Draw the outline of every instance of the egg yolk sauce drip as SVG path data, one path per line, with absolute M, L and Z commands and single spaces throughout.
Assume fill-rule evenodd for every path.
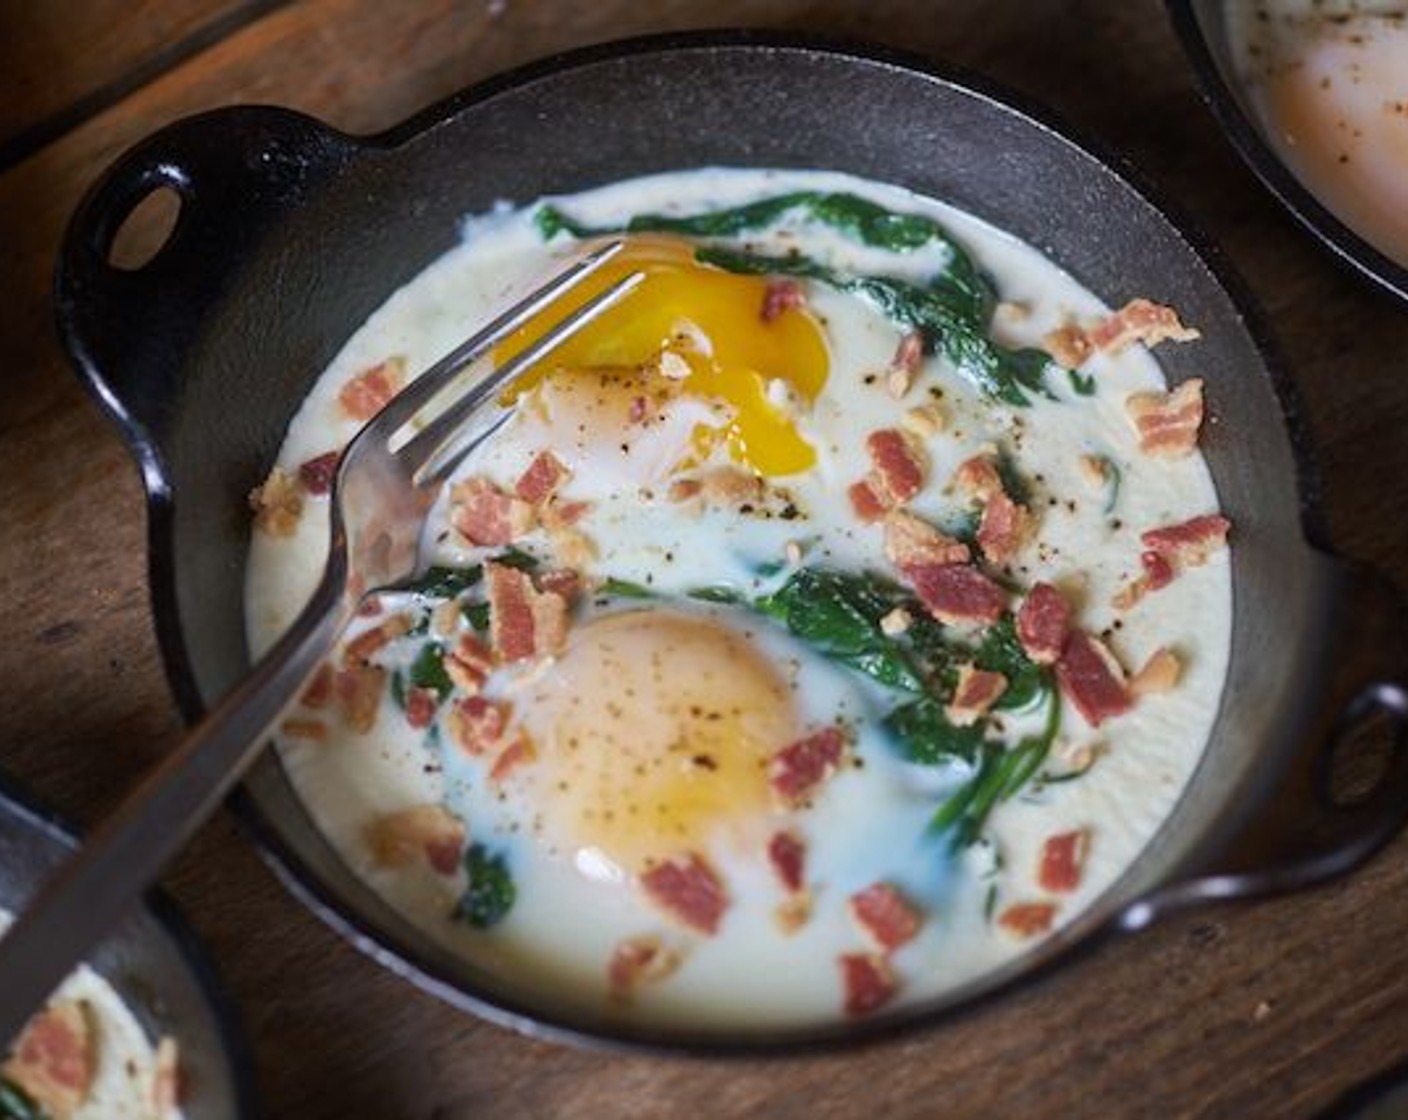
M 828 376 L 827 346 L 818 323 L 803 307 L 780 307 L 775 316 L 762 316 L 770 285 L 764 278 L 736 274 L 696 262 L 689 242 L 661 237 L 630 238 L 625 249 L 565 297 L 549 307 L 497 350 L 498 364 L 525 348 L 582 303 L 634 271 L 645 273 L 641 285 L 520 378 L 510 391 L 510 400 L 550 379 L 613 375 L 626 386 L 644 370 L 660 388 L 727 403 L 729 416 L 719 428 L 701 424 L 695 431 L 694 453 L 702 461 L 719 439 L 725 442 L 733 461 L 770 478 L 803 472 L 816 464 L 816 454 L 769 387 L 775 386 L 809 404 L 823 388 Z
M 766 767 L 770 753 L 799 734 L 790 694 L 771 663 L 741 634 L 704 618 L 663 610 L 638 610 L 599 618 L 575 629 L 564 652 L 524 696 L 523 723 L 537 748 L 538 764 L 523 774 L 526 798 L 543 809 L 545 842 L 572 857 L 579 871 L 591 878 L 618 880 L 642 871 L 648 862 L 670 852 L 709 851 L 717 844 L 738 848 L 758 847 L 766 838 L 768 794 Z

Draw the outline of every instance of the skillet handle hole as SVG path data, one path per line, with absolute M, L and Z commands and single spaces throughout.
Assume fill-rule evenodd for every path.
M 1320 777 L 1321 793 L 1330 807 L 1336 809 L 1353 809 L 1373 799 L 1391 779 L 1408 745 L 1408 716 L 1401 705 L 1402 698 L 1393 689 L 1384 693 L 1371 688 L 1357 698 L 1340 721 L 1332 741 L 1323 755 Z
M 158 185 L 133 205 L 114 233 L 106 254 L 107 264 L 120 271 L 133 272 L 141 269 L 151 262 L 171 238 L 181 212 L 182 196 L 170 185 Z

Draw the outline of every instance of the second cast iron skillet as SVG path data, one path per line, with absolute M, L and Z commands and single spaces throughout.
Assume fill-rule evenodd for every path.
M 1305 541 L 1313 512 L 1288 391 L 1217 258 L 1119 169 L 978 82 L 907 59 L 768 34 L 646 39 L 566 55 L 476 87 L 385 135 L 355 139 L 288 110 L 241 107 L 172 125 L 122 157 L 79 207 L 58 272 L 59 326 L 82 375 L 129 441 L 148 489 L 153 607 L 171 682 L 190 718 L 248 668 L 240 601 L 250 521 L 244 496 L 266 475 L 294 408 L 344 340 L 388 295 L 455 243 L 462 214 L 654 172 L 710 165 L 835 169 L 912 188 L 957 205 L 1035 245 L 1114 306 L 1137 294 L 1172 304 L 1204 333 L 1200 345 L 1160 350 L 1170 380 L 1205 377 L 1211 406 L 1204 449 L 1235 535 L 1233 648 L 1226 692 L 1204 759 L 1174 813 L 1133 866 L 1088 912 L 1020 959 L 939 999 L 864 1021 L 746 1030 L 638 1027 L 557 1001 L 460 959 L 429 940 L 352 875 L 307 816 L 274 754 L 263 756 L 233 803 L 298 895 L 383 963 L 456 1004 L 520 1029 L 560 1038 L 738 1053 L 853 1040 L 954 1011 L 1181 903 L 1310 883 L 1349 868 L 1394 834 L 1408 809 L 1408 765 L 1401 751 L 1408 663 L 1401 597 Z M 159 186 L 179 193 L 183 209 L 168 242 L 144 269 L 124 273 L 105 263 L 114 232 L 135 204 Z M 1368 717 L 1390 720 L 1396 742 L 1379 784 L 1349 805 L 1335 802 L 1327 777 L 1337 744 Z

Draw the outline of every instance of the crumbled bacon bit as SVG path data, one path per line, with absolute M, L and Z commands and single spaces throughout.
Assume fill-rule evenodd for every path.
M 456 700 L 450 710 L 446 723 L 453 739 L 469 756 L 477 756 L 496 750 L 502 742 L 509 715 L 509 707 L 506 703 L 491 701 L 481 696 L 475 695 Z
M 861 931 L 880 952 L 889 953 L 912 940 L 917 935 L 921 922 L 920 912 L 891 884 L 881 880 L 850 896 L 848 903 L 851 915 Z
M 903 607 L 895 607 L 880 619 L 880 628 L 883 634 L 890 637 L 895 637 L 908 631 L 913 624 L 914 620 L 912 614 Z
M 1055 361 L 1061 365 L 1070 368 L 1077 368 L 1087 360 L 1094 348 L 1085 331 L 1075 323 L 1066 323 L 1050 332 L 1043 338 L 1043 346 Z
M 682 958 L 678 951 L 666 947 L 657 937 L 645 935 L 624 939 L 617 944 L 608 963 L 607 974 L 609 993 L 617 1001 L 629 1001 L 643 986 L 658 983 L 668 978 L 680 965 Z
M 286 738 L 299 739 L 310 741 L 325 741 L 327 737 L 327 726 L 320 720 L 294 717 L 284 720 L 280 725 L 280 731 Z
M 912 374 L 917 373 L 923 362 L 924 338 L 922 332 L 915 330 L 906 333 L 901 339 L 890 364 L 891 370 L 902 370 Z
M 767 851 L 769 862 L 778 880 L 787 892 L 795 894 L 804 888 L 805 859 L 806 849 L 803 841 L 792 832 L 783 830 L 774 834 L 769 842 Z
M 856 953 L 839 956 L 838 963 L 842 973 L 844 993 L 844 1011 L 854 1017 L 872 1013 L 890 1001 L 898 990 L 897 981 L 886 959 L 882 955 Z
M 439 804 L 419 804 L 376 817 L 364 828 L 364 837 L 373 862 L 378 867 L 393 869 L 410 867 L 422 860 L 439 874 L 449 876 L 457 871 L 466 833 L 464 822 Z
M 414 729 L 428 728 L 433 721 L 438 708 L 439 698 L 434 689 L 420 687 L 412 687 L 405 692 L 405 712 L 408 724 Z
M 952 485 L 959 493 L 976 502 L 987 502 L 997 495 L 1001 495 L 1005 492 L 996 463 L 991 455 L 982 454 L 969 458 L 958 466 L 952 480 Z
M 555 593 L 570 604 L 582 590 L 582 580 L 580 574 L 572 568 L 563 567 L 551 569 L 537 573 L 534 577 L 534 582 L 539 591 Z
M 264 483 L 253 490 L 249 496 L 250 507 L 255 512 L 254 523 L 256 529 L 276 537 L 291 537 L 296 530 L 303 510 L 303 500 L 301 488 L 295 478 L 278 467 L 274 467 Z
M 300 701 L 304 707 L 314 710 L 319 710 L 326 707 L 333 695 L 333 669 L 330 663 L 323 662 L 317 669 L 305 688 Z
M 1038 883 L 1043 890 L 1055 893 L 1063 893 L 1073 891 L 1079 886 L 1090 843 L 1090 832 L 1086 829 L 1079 829 L 1048 837 L 1043 846 L 1038 875 Z
M 1060 659 L 1056 662 L 1056 674 L 1062 690 L 1091 726 L 1098 726 L 1106 719 L 1126 712 L 1131 706 L 1131 698 L 1126 686 L 1124 671 L 1113 654 L 1100 640 L 1077 629 L 1070 634 Z
M 87 1099 L 96 1070 L 96 1040 L 86 1004 L 80 1000 L 59 1000 L 50 1004 L 28 1022 L 0 1071 L 1 1075 L 16 1085 L 50 1116 L 69 1117 Z
M 407 633 L 411 627 L 412 621 L 409 615 L 400 613 L 388 618 L 375 627 L 369 628 L 347 643 L 344 649 L 344 664 L 368 663 L 373 655 L 395 639 Z
M 1150 391 L 1133 393 L 1125 399 L 1125 410 L 1138 436 L 1140 450 L 1150 456 L 1170 459 L 1186 457 L 1196 450 L 1200 427 L 1204 416 L 1203 381 L 1193 377 L 1168 393 Z
M 1030 533 L 1031 521 L 1029 512 L 1025 507 L 1014 502 L 1003 493 L 991 495 L 984 506 L 976 537 L 977 542 L 986 557 L 992 564 L 1000 566 L 1010 563 Z
M 576 526 L 593 508 L 593 503 L 589 501 L 565 501 L 555 496 L 547 501 L 538 511 L 538 520 L 549 533 L 553 533 Z
M 765 488 L 763 479 L 750 471 L 730 465 L 712 467 L 700 476 L 701 492 L 705 502 L 715 506 L 735 506 L 748 503 L 758 503 L 764 498 Z
M 337 672 L 334 687 L 341 712 L 347 725 L 355 732 L 366 733 L 374 726 L 380 706 L 381 698 L 386 686 L 386 671 L 382 667 L 359 664 L 354 664 Z
M 969 564 L 949 564 L 945 565 L 912 565 L 904 573 L 920 600 L 936 619 L 947 624 L 968 623 L 992 623 L 998 620 L 1006 606 L 1006 592 L 979 569 Z
M 484 565 L 484 575 L 490 611 L 490 644 L 501 662 L 509 662 L 554 655 L 560 650 L 565 640 L 567 624 L 567 600 L 554 592 L 537 590 L 526 573 L 502 564 L 489 562 Z
M 1152 529 L 1141 534 L 1141 542 L 1146 549 L 1167 561 L 1175 574 L 1187 569 L 1205 564 L 1212 555 L 1225 547 L 1231 524 L 1224 516 L 1215 514 L 1198 516 L 1184 522 Z
M 1053 664 L 1058 660 L 1070 630 L 1071 612 L 1069 605 L 1060 591 L 1050 584 L 1038 581 L 1029 591 L 1016 616 L 1016 633 L 1024 651 L 1031 660 L 1039 664 Z
M 331 451 L 310 459 L 301 464 L 298 469 L 299 480 L 309 495 L 323 495 L 329 493 L 338 469 L 341 452 Z
M 451 490 L 451 524 L 472 544 L 478 546 L 504 546 L 512 543 L 532 530 L 536 519 L 533 507 L 519 498 L 505 493 L 493 483 L 481 477 L 472 477 L 454 485 Z
M 970 550 L 966 544 L 949 537 L 916 515 L 904 510 L 894 510 L 884 518 L 884 548 L 887 559 L 901 571 L 915 565 L 932 565 L 963 564 L 970 560 Z
M 493 765 L 489 776 L 491 783 L 498 784 L 502 783 L 517 769 L 536 760 L 537 754 L 532 742 L 526 735 L 520 732 L 499 755 Z
M 868 480 L 878 495 L 890 505 L 903 505 L 916 496 L 924 486 L 927 470 L 927 462 L 925 454 L 914 438 L 900 429 L 879 429 L 870 433 L 866 441 L 867 450 L 874 469 Z
M 181 1085 L 178 1043 L 171 1035 L 164 1035 L 159 1039 L 155 1052 L 152 1078 L 149 1088 L 149 1103 L 156 1120 L 169 1120 L 176 1112 L 180 1097 Z
M 847 491 L 854 512 L 859 520 L 870 523 L 883 519 L 890 507 L 868 480 L 862 480 L 851 485 Z
M 521 500 L 535 506 L 546 502 L 570 476 L 571 472 L 550 450 L 543 450 L 537 455 L 515 484 L 515 494 Z
M 846 735 L 839 727 L 830 726 L 794 742 L 775 752 L 768 762 L 768 780 L 777 799 L 785 806 L 796 806 L 806 802 L 840 765 L 847 743 Z
M 1112 599 L 1112 605 L 1119 610 L 1129 610 L 1139 603 L 1147 593 L 1161 589 L 1173 581 L 1176 573 L 1173 566 L 1165 556 L 1153 550 L 1144 550 L 1140 557 L 1143 574 L 1132 581 L 1118 592 Z
M 1201 338 L 1200 332 L 1183 324 L 1174 308 L 1142 298 L 1137 298 L 1130 301 L 1119 311 L 1101 321 L 1087 332 L 1089 340 L 1098 350 L 1117 354 L 1135 342 L 1141 342 L 1150 348 L 1165 340 L 1185 342 Z
M 357 374 L 341 387 L 338 398 L 340 406 L 347 417 L 359 421 L 368 421 L 377 413 L 400 391 L 405 379 L 405 357 L 396 356 L 388 359 Z
M 957 726 L 970 726 L 989 710 L 1008 688 L 1007 678 L 1001 673 L 983 670 L 966 663 L 960 669 L 952 701 L 944 709 L 949 721 Z
M 667 491 L 667 499 L 673 503 L 681 503 L 699 496 L 703 489 L 703 484 L 696 478 L 680 478 L 672 481 Z
M 799 281 L 788 279 L 768 281 L 760 311 L 760 317 L 764 323 L 772 323 L 787 311 L 806 307 L 805 294 Z
M 922 438 L 930 438 L 942 432 L 947 424 L 944 412 L 936 405 L 930 404 L 912 407 L 903 413 L 900 420 L 901 426 L 907 431 Z
M 453 684 L 468 695 L 477 695 L 494 668 L 494 660 L 489 650 L 473 635 L 464 634 L 458 640 L 455 646 L 447 651 L 442 660 L 442 665 Z
M 1182 664 L 1176 653 L 1166 647 L 1161 647 L 1153 652 L 1145 663 L 1129 681 L 1129 690 L 1136 697 L 1169 692 L 1178 685 L 1182 672 Z
M 697 932 L 708 935 L 715 934 L 729 901 L 723 883 L 710 865 L 698 854 L 690 853 L 654 863 L 641 874 L 640 881 L 647 897 L 671 917 L 683 925 Z
M 1030 938 L 1049 931 L 1052 926 L 1057 909 L 1056 904 L 1041 902 L 1016 903 L 1008 907 L 998 916 L 997 922 L 1000 927 L 1020 938 Z

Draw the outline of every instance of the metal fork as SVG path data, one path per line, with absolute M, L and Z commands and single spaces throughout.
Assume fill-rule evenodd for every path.
M 456 465 L 512 416 L 512 408 L 495 404 L 499 389 L 611 306 L 642 278 L 633 272 L 590 299 L 509 361 L 475 383 L 418 431 L 396 444 L 414 418 L 447 389 L 458 374 L 618 252 L 623 244 L 615 240 L 576 262 L 416 378 L 364 426 L 344 450 L 331 492 L 329 554 L 322 578 L 302 612 L 278 642 L 92 834 L 81 850 L 50 878 L 0 941 L 0 1053 L 65 977 L 179 851 L 257 756 L 267 732 L 291 705 L 336 642 L 367 593 L 413 579 L 427 567 L 420 546 L 425 516 Z

